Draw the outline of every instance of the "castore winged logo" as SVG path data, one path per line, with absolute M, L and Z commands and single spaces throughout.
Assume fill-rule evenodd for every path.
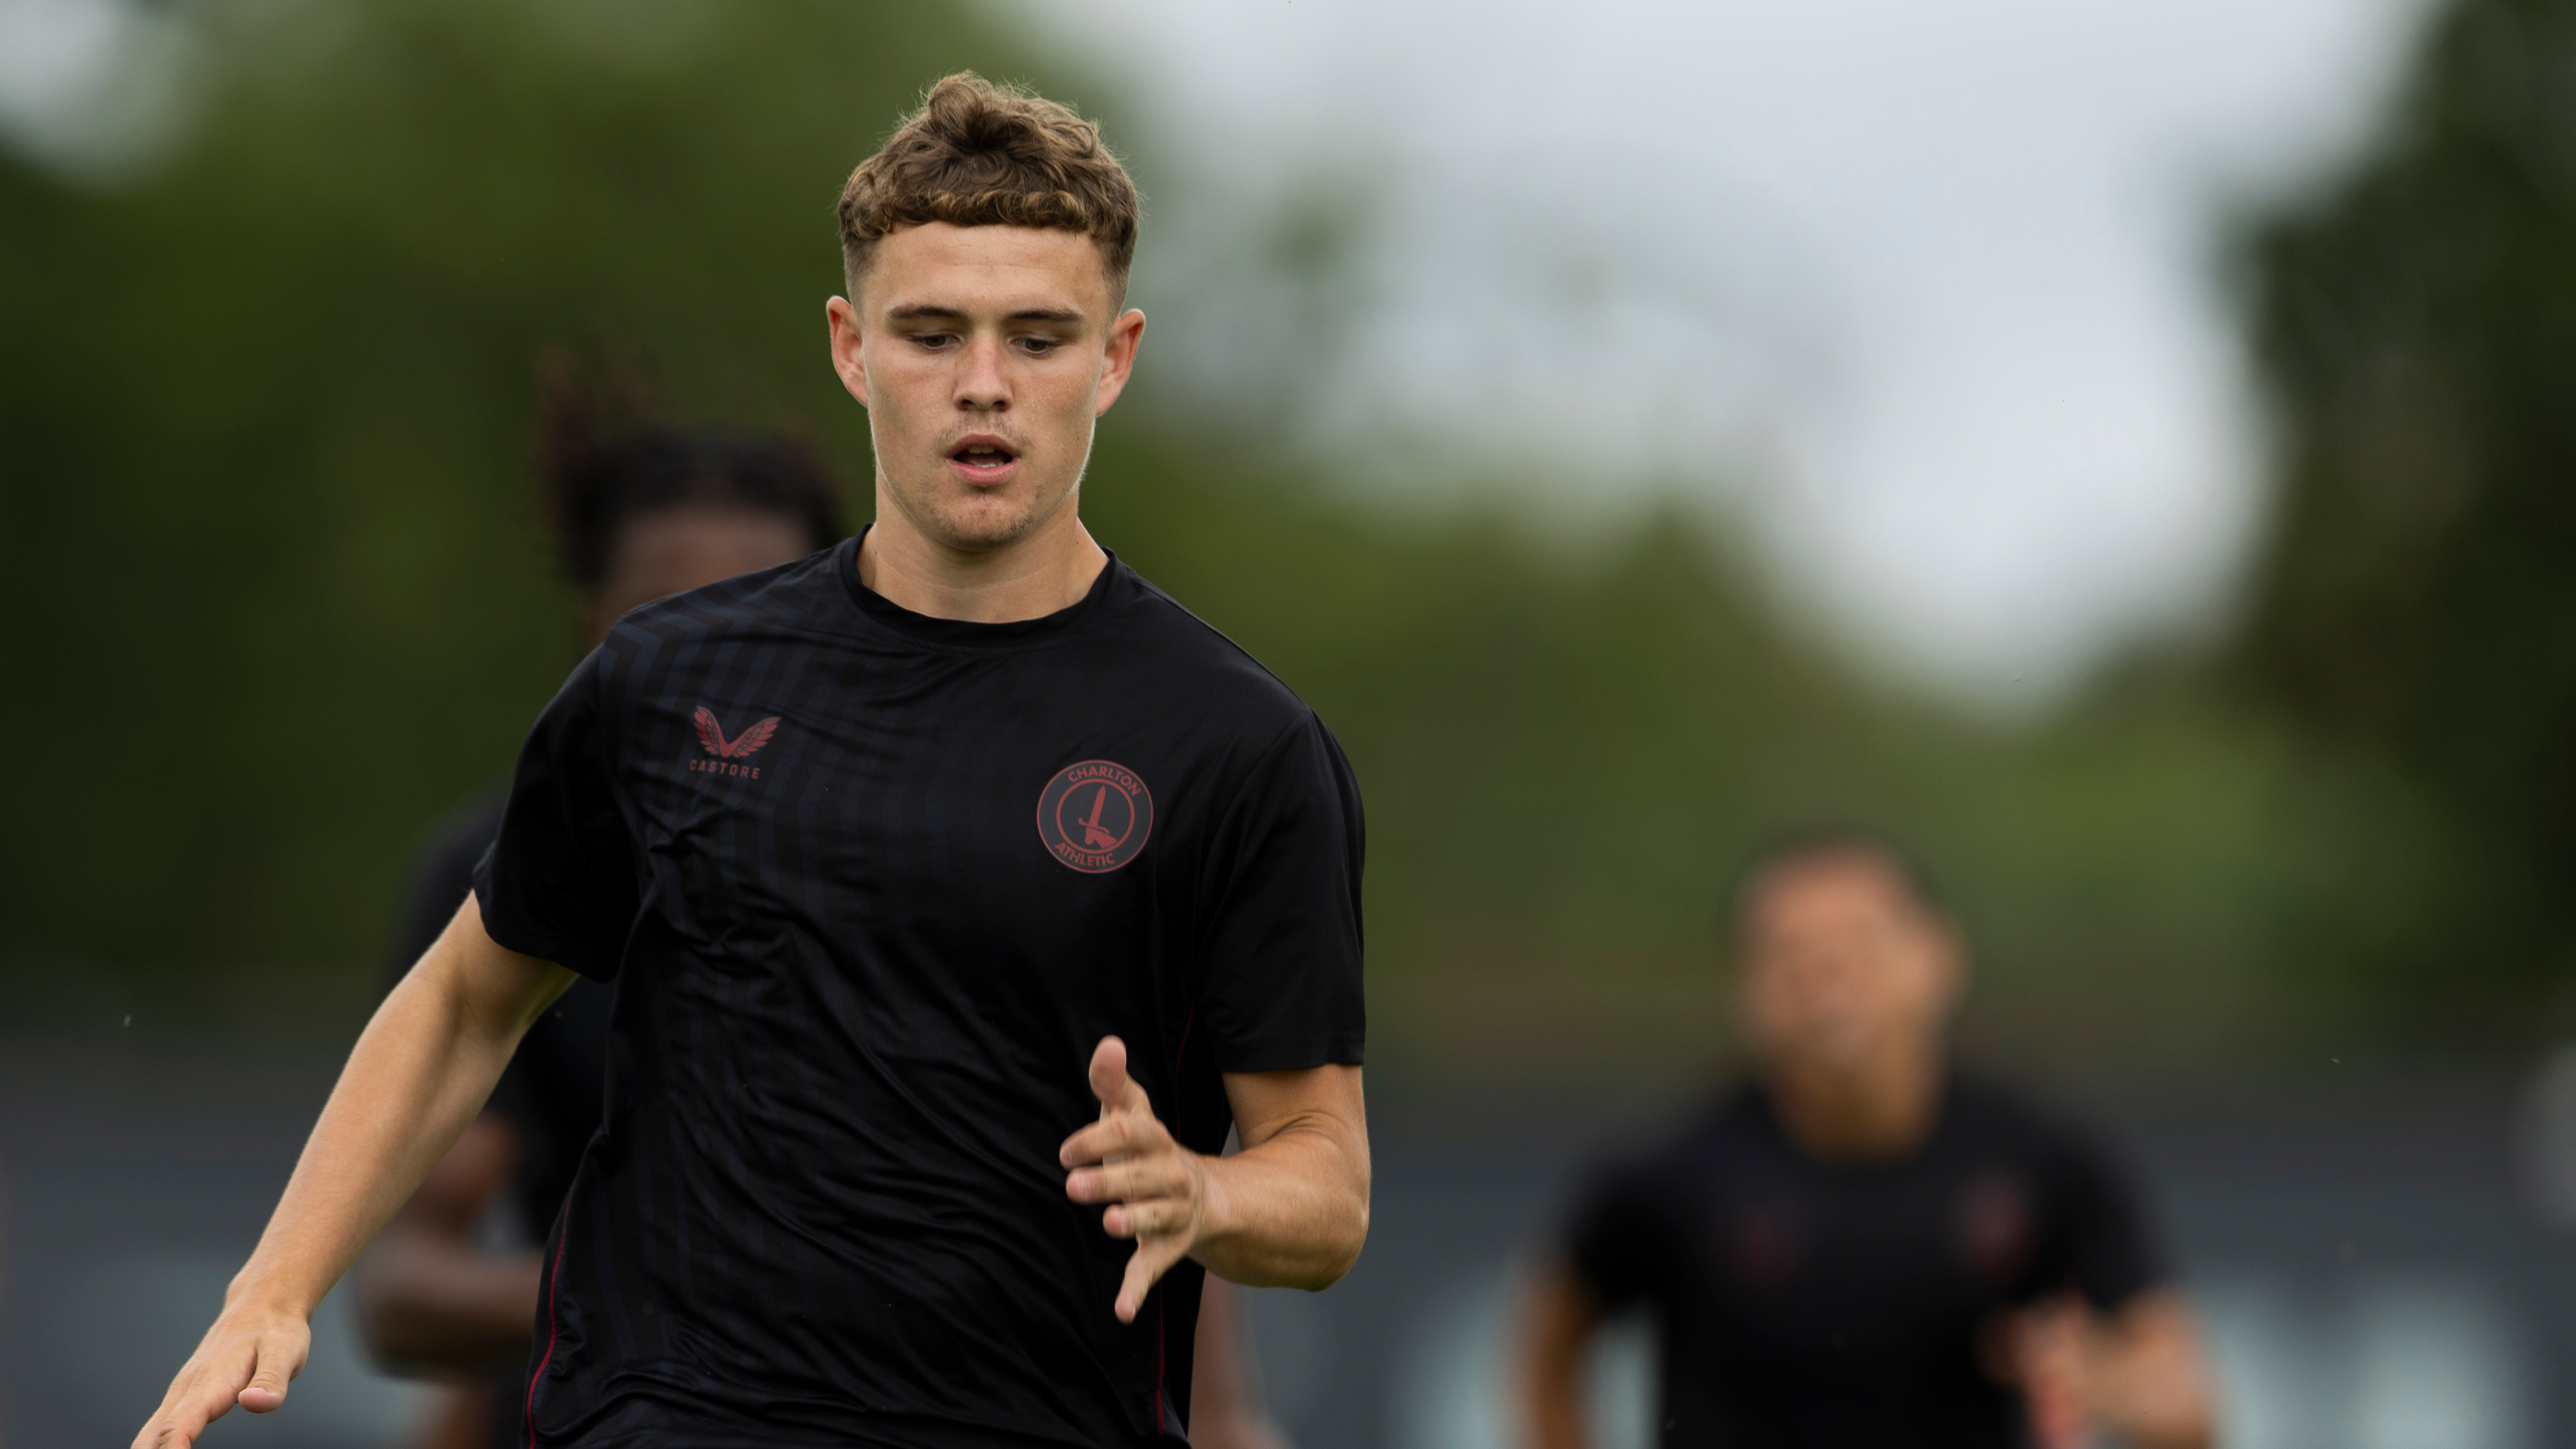
M 718 763 L 743 761 L 763 748 L 775 734 L 781 722 L 778 716 L 763 718 L 728 741 L 718 718 L 710 708 L 701 705 L 693 714 L 694 727 L 701 746 L 714 760 L 692 760 L 690 766 L 692 771 L 720 773 L 757 778 L 760 771 L 755 767 L 737 763 Z

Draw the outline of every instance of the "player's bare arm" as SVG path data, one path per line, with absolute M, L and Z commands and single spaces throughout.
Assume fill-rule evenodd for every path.
M 2206 1449 L 2215 1437 L 2215 1417 L 2197 1321 L 2186 1296 L 2173 1288 L 2147 1290 L 2108 1310 L 2095 1310 L 2075 1295 L 2018 1313 L 2007 1323 L 2005 1376 L 2077 1407 L 2086 1421 L 2141 1449 Z
M 1520 1379 L 1533 1449 L 1584 1449 L 1586 1442 L 1583 1372 L 1586 1353 L 1605 1316 L 1601 1304 L 1571 1266 L 1560 1258 L 1546 1262 L 1532 1285 L 1520 1348 Z
M 1367 1234 L 1370 1169 L 1360 1068 L 1330 1065 L 1294 1071 L 1225 1074 L 1223 1080 L 1243 1150 L 1232 1156 L 1201 1155 L 1180 1145 L 1153 1113 L 1145 1091 L 1128 1075 L 1126 1046 L 1113 1036 L 1100 1042 L 1089 1069 L 1092 1090 L 1103 1106 L 1100 1120 L 1068 1137 L 1060 1153 L 1068 1195 L 1078 1202 L 1106 1204 L 1102 1225 L 1110 1235 L 1138 1241 L 1114 1307 L 1121 1321 L 1132 1321 L 1154 1283 L 1185 1255 L 1241 1285 L 1321 1289 L 1338 1280 L 1357 1259 Z
M 485 934 L 476 902 L 469 898 L 440 940 L 388 997 L 359 1039 L 253 1255 L 231 1284 L 219 1316 L 134 1441 L 136 1449 L 182 1449 L 235 1405 L 258 1414 L 280 1407 L 310 1348 L 310 1315 L 368 1242 L 476 1116 L 526 1028 L 573 980 L 564 968 L 502 949 Z
M 2097 1419 L 2123 1440 L 2150 1449 L 2206 1449 L 2215 1439 L 2215 1416 L 2197 1319 L 2185 1295 L 2171 1288 L 2145 1291 L 2094 1323 L 2088 1336 L 2089 1402 Z

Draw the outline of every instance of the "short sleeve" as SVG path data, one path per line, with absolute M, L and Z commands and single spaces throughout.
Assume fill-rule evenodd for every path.
M 474 886 L 488 934 L 506 948 L 560 964 L 594 979 L 613 980 L 640 903 L 630 832 L 616 802 L 599 702 L 600 650 L 592 652 L 538 719 L 519 756 L 496 840 L 475 870 Z
M 2114 1309 L 2139 1293 L 2171 1280 L 2171 1269 L 2137 1188 L 2124 1169 L 2105 1152 L 2091 1144 L 2079 1142 L 2067 1153 L 2063 1186 L 2067 1208 L 2068 1268 L 2075 1287 L 2097 1308 Z
M 1365 828 L 1357 785 L 1341 749 L 1310 711 L 1257 760 L 1218 823 L 1210 855 L 1203 977 L 1195 1008 L 1220 1072 L 1256 1072 L 1361 1063 L 1366 1042 L 1361 902 Z
M 1646 1298 L 1658 1255 L 1650 1195 L 1633 1171 L 1597 1173 L 1583 1191 L 1564 1233 L 1563 1247 L 1570 1266 L 1608 1312 L 1617 1312 Z
M 390 991 L 443 933 L 472 889 L 475 869 L 498 830 L 503 797 L 496 787 L 435 824 L 420 849 L 385 985 Z

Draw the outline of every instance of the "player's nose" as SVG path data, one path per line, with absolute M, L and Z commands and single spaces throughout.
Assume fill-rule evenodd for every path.
M 1011 390 L 1000 340 L 992 337 L 978 337 L 969 340 L 964 349 L 956 381 L 955 401 L 962 409 L 992 411 L 1008 409 Z

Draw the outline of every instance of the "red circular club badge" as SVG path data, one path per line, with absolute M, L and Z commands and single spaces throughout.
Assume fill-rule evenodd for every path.
M 1041 793 L 1037 811 L 1038 831 L 1048 851 L 1067 867 L 1086 873 L 1106 873 L 1127 865 L 1143 848 L 1150 834 L 1154 809 L 1150 794 L 1137 774 L 1111 761 L 1093 760 L 1070 765 L 1056 774 Z

